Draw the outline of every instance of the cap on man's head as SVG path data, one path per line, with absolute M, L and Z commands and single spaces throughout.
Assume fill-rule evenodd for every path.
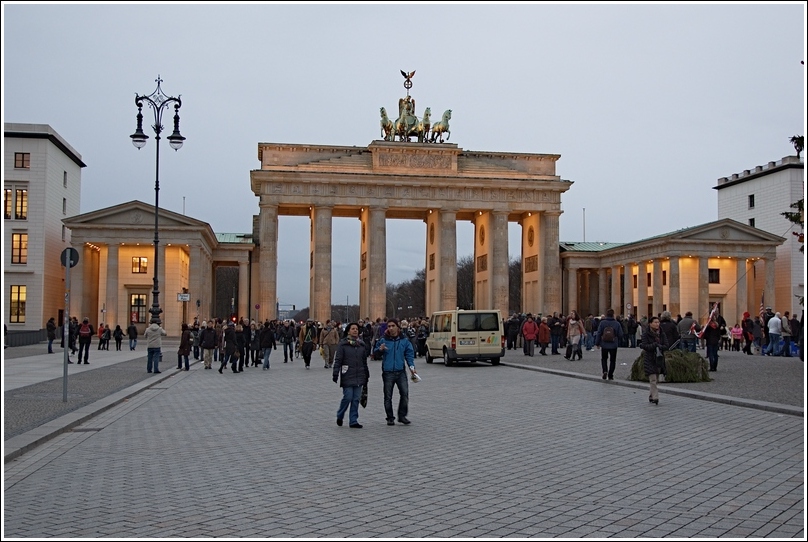
M 770 306 L 768 306 L 767 305 L 766 310 L 772 310 Z

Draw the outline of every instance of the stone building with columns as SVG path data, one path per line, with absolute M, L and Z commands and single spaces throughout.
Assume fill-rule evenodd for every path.
M 75 216 L 62 220 L 72 233 L 72 244 L 79 252 L 79 263 L 71 270 L 70 313 L 79 318 L 88 316 L 95 327 L 100 322 L 127 327 L 133 320 L 142 332 L 148 324 L 150 317 L 148 310 L 152 306 L 153 268 L 154 206 L 137 200 Z M 215 282 L 215 267 L 222 265 L 239 266 L 238 314 L 248 314 L 250 285 L 250 256 L 254 247 L 251 235 L 215 234 L 208 223 L 161 208 L 158 215 L 160 232 L 158 282 L 163 325 L 169 335 L 179 335 L 181 322 L 192 322 L 195 315 L 212 316 Z
M 770 299 L 774 299 L 776 251 L 786 239 L 730 219 L 716 221 L 629 243 L 561 243 L 561 258 L 564 277 L 564 313 L 576 308 L 580 314 L 603 314 L 609 308 L 613 308 L 616 314 L 633 314 L 637 317 L 656 315 L 666 310 L 675 316 L 691 310 L 695 318 L 706 318 L 714 303 L 718 303 L 721 313 L 729 324 L 739 321 L 744 311 L 757 315 L 761 293 Z
M 258 266 L 258 294 L 260 306 L 274 307 L 277 301 L 278 221 L 282 215 L 310 216 L 310 316 L 319 321 L 331 317 L 332 217 L 354 217 L 361 222 L 359 294 L 360 314 L 380 317 L 386 314 L 386 218 L 419 220 L 426 224 L 426 250 L 424 256 L 426 313 L 457 308 L 457 273 L 456 221 L 465 219 L 474 223 L 475 307 L 500 309 L 504 315 L 508 313 L 508 222 L 518 222 L 522 227 L 522 305 L 525 311 L 546 312 L 560 306 L 559 217 L 561 213 L 561 195 L 573 184 L 556 176 L 555 165 L 560 155 L 467 151 L 454 144 L 374 141 L 367 147 L 258 143 L 259 169 L 250 172 L 252 190 L 259 198 L 258 255 L 253 260 Z

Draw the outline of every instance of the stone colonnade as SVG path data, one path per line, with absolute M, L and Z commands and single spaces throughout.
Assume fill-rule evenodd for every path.
M 260 198 L 258 266 L 260 306 L 277 306 L 278 218 L 284 215 L 310 216 L 311 224 L 310 257 L 310 314 L 316 321 L 330 318 L 332 250 L 331 222 L 334 217 L 354 217 L 361 221 L 360 264 L 360 314 L 374 318 L 388 314 L 386 295 L 386 218 L 422 220 L 426 225 L 426 312 L 454 309 L 457 303 L 457 266 L 456 221 L 469 220 L 475 225 L 475 308 L 499 308 L 505 316 L 508 312 L 508 222 L 519 222 L 523 229 L 523 309 L 532 312 L 545 312 L 559 309 L 561 301 L 558 243 L 558 219 L 560 215 L 560 195 L 572 184 L 555 176 L 556 155 L 468 152 L 452 144 L 427 144 L 374 141 L 368 148 L 278 144 L 258 144 L 261 169 L 250 172 L 252 189 Z

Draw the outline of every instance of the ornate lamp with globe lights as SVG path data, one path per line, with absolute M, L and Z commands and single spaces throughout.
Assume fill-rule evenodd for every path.
M 174 110 L 174 132 L 166 138 L 169 142 L 170 147 L 176 151 L 181 148 L 185 139 L 180 133 L 179 128 L 180 119 L 178 112 L 182 104 L 180 97 L 173 97 L 165 95 L 161 88 L 162 80 L 158 74 L 157 83 L 157 89 L 150 95 L 136 95 L 135 102 L 138 109 L 136 131 L 130 137 L 134 146 L 139 150 L 145 146 L 149 136 L 144 133 L 142 127 L 143 118 L 142 109 L 145 101 L 151 107 L 154 113 L 154 123 L 152 127 L 155 133 L 156 146 L 155 193 L 154 262 L 153 291 L 153 302 L 150 310 L 151 316 L 150 323 L 161 324 L 160 315 L 162 311 L 159 304 L 159 291 L 158 274 L 159 254 L 158 250 L 159 240 L 159 145 L 163 129 L 162 122 L 162 113 L 173 104 Z

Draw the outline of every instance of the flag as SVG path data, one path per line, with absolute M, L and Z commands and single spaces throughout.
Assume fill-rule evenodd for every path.
M 696 337 L 700 339 L 702 336 L 707 326 L 710 322 L 715 314 L 716 311 L 718 307 L 718 303 L 716 302 L 713 306 L 706 323 L 705 326 L 702 327 L 701 331 L 696 333 Z M 691 333 L 693 328 L 695 325 L 691 327 Z

